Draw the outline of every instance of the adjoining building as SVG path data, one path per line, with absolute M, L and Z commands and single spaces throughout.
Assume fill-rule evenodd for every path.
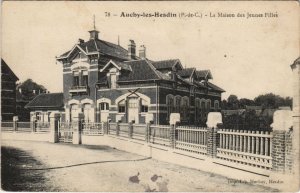
M 1 121 L 12 121 L 14 116 L 16 115 L 16 83 L 19 79 L 18 78 L 3 59 L 1 59 Z
M 44 125 L 48 125 L 50 122 L 50 114 L 53 113 L 60 113 L 63 118 L 64 112 L 64 106 L 63 93 L 44 93 L 46 94 L 41 94 L 36 96 L 33 100 L 28 103 L 28 104 L 24 107 L 30 111 L 30 121 L 32 122 L 36 121 L 38 123 L 36 124 Z
M 95 29 L 90 31 L 90 38 L 87 42 L 81 39 L 68 51 L 56 58 L 63 66 L 63 90 L 65 113 L 66 121 L 72 121 L 78 116 L 78 112 L 84 113 L 84 118 L 86 122 L 114 121 L 145 123 L 145 118 L 147 114 L 153 114 L 155 124 L 168 124 L 170 114 L 176 112 L 181 114 L 181 120 L 182 124 L 197 124 L 205 123 L 206 118 L 209 111 L 220 111 L 221 94 L 224 90 L 210 82 L 212 75 L 210 70 L 197 70 L 194 68 L 184 68 L 179 59 L 174 59 L 159 61 L 152 61 L 146 57 L 146 47 L 142 45 L 139 49 L 139 55 L 136 54 L 136 45 L 134 41 L 130 39 L 127 50 L 119 45 L 102 40 L 99 36 L 99 32 Z

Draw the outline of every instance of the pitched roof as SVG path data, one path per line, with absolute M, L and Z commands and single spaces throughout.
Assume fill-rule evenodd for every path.
M 30 109 L 41 108 L 52 108 L 59 109 L 63 108 L 64 104 L 64 100 L 63 93 L 49 93 L 45 94 L 41 94 L 37 96 L 24 107 Z
M 10 76 L 14 81 L 18 81 L 19 79 L 7 64 L 1 57 L 1 73 L 4 73 Z
M 176 65 L 178 62 L 180 65 L 182 70 L 182 67 L 179 60 L 177 59 L 171 59 L 169 60 L 156 61 L 152 62 L 153 66 L 158 70 L 165 69 L 172 69 L 174 65 Z
M 58 57 L 60 58 L 64 58 L 68 56 L 73 50 L 74 48 L 78 46 L 79 47 L 87 54 L 95 52 L 99 52 L 103 54 L 108 55 L 122 59 L 126 60 L 127 58 L 128 60 L 128 51 L 119 45 L 114 44 L 103 40 L 97 39 L 90 39 L 89 41 L 77 44 L 75 47 L 67 52 Z
M 178 70 L 178 75 L 179 75 L 184 78 L 189 77 L 191 76 L 195 69 L 196 68 L 186 68 L 184 69 L 183 69 L 179 71 Z
M 132 70 L 133 71 L 131 71 L 127 73 L 123 73 L 119 78 L 118 82 L 126 81 L 130 81 L 149 80 L 154 80 L 163 79 L 163 78 L 159 72 L 155 69 L 151 63 L 146 60 L 136 60 L 132 61 L 128 61 L 124 62 L 126 64 L 130 66 Z
M 196 70 L 196 73 L 195 71 L 197 78 L 201 79 L 205 79 L 207 76 L 208 79 L 212 79 L 212 75 L 210 71 L 211 70 Z
M 213 89 L 214 90 L 221 92 L 225 92 L 225 90 L 217 86 L 210 82 L 207 82 L 209 87 Z

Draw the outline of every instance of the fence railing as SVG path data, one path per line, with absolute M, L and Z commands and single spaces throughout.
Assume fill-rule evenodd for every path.
M 180 126 L 176 128 L 175 137 L 175 148 L 178 149 L 182 150 L 196 153 L 201 154 L 206 154 L 207 152 L 207 128 L 201 127 L 190 127 Z
M 251 165 L 257 167 L 261 167 L 269 169 L 272 167 L 271 146 L 272 148 L 272 133 L 265 131 L 266 132 L 260 131 L 254 131 L 232 130 L 225 130 L 223 129 L 218 131 L 219 137 L 219 145 L 217 148 L 217 158 L 224 159 L 230 161 Z
M 82 126 L 83 126 L 82 133 L 84 135 L 103 135 L 104 133 L 103 128 L 103 124 L 105 123 L 93 123 L 89 122 L 87 123 L 83 123 Z
M 170 146 L 170 129 L 171 129 L 170 125 L 151 125 L 150 128 L 150 143 L 162 145 L 166 146 Z
M 14 123 L 12 122 L 1 122 L 1 131 L 7 132 L 11 132 L 14 131 Z
M 111 135 L 117 135 L 117 123 L 111 123 L 113 122 L 109 123 L 108 134 Z
M 132 133 L 132 137 L 133 139 L 142 140 L 144 141 L 146 136 L 146 132 L 147 126 L 146 124 L 133 124 Z
M 129 124 L 127 123 L 120 123 L 118 124 L 119 126 L 119 135 L 123 137 L 128 137 L 129 133 L 128 129 L 129 131 Z

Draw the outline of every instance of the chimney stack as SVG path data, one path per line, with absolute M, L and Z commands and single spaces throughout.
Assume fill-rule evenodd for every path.
M 84 42 L 84 40 L 83 39 L 79 39 L 78 42 L 78 44 L 83 44 Z
M 129 40 L 128 51 L 128 55 L 129 59 L 134 59 L 136 55 L 136 45 L 134 41 L 135 40 Z
M 146 47 L 143 45 L 141 45 L 139 51 L 139 57 L 143 59 L 147 58 L 146 57 Z

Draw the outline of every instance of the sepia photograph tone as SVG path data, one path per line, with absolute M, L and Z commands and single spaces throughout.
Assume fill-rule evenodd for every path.
M 119 1 L 3 1 L 1 7 L 1 191 L 25 192 L 299 192 L 300 86 L 300 39 L 299 2 L 291 1 Z

